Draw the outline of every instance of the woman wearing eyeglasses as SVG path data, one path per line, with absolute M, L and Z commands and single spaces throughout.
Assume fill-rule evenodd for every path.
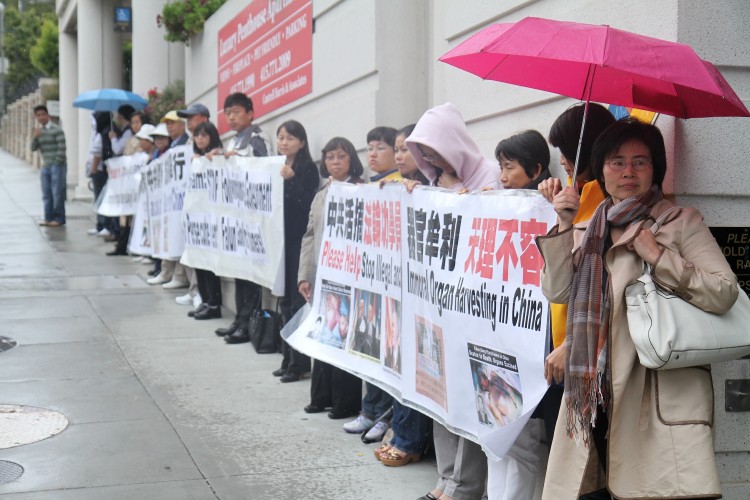
M 737 280 L 697 209 L 683 208 L 671 216 L 654 236 L 648 224 L 674 206 L 663 198 L 661 187 L 666 171 L 666 155 L 662 136 L 657 127 L 630 119 L 611 124 L 597 139 L 592 152 L 592 176 L 598 181 L 606 196 L 589 221 L 573 224 L 581 203 L 577 190 L 557 184 L 552 202 L 559 221 L 549 234 L 536 239 L 545 261 L 542 288 L 550 302 L 569 304 L 564 367 L 565 392 L 556 426 L 547 471 L 543 499 L 616 498 L 720 498 L 721 490 L 716 469 L 712 434 L 713 416 L 713 390 L 709 366 L 657 371 L 648 370 L 639 363 L 628 328 L 623 290 L 641 275 L 644 263 L 650 264 L 655 281 L 674 289 L 681 283 L 687 283 L 686 300 L 705 311 L 720 314 L 730 309 L 738 296 Z
M 345 182 L 356 184 L 364 183 L 361 177 L 364 170 L 353 145 L 347 138 L 335 137 L 328 142 L 322 151 L 322 160 L 319 174 L 327 181 L 312 201 L 307 228 L 302 240 L 298 276 L 298 288 L 300 293 L 307 302 L 312 303 L 312 297 L 322 241 L 325 218 L 325 198 L 332 181 Z M 313 365 L 311 387 L 311 403 L 303 408 L 306 413 L 319 413 L 330 407 L 329 418 L 336 419 L 348 418 L 359 414 L 362 389 L 362 383 L 359 378 L 329 364 L 316 360 Z

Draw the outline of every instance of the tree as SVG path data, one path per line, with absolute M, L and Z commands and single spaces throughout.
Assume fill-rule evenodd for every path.
M 6 6 L 5 15 L 4 53 L 9 62 L 9 67 L 6 76 L 6 102 L 10 103 L 36 89 L 38 78 L 44 74 L 31 63 L 30 50 L 36 43 L 41 34 L 41 29 L 46 19 L 56 23 L 53 3 L 28 4 L 23 12 L 19 12 L 13 5 Z
M 30 58 L 33 66 L 42 72 L 46 76 L 57 78 L 59 71 L 58 29 L 57 22 L 47 19 L 42 23 L 40 35 L 35 44 L 30 51 Z

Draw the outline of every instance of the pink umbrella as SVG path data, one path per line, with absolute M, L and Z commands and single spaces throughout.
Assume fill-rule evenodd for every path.
M 716 68 L 710 63 L 701 59 L 689 46 L 630 33 L 609 27 L 528 17 L 518 22 L 492 25 L 479 32 L 442 56 L 440 60 L 483 78 L 556 93 L 588 102 L 593 101 L 643 109 L 684 118 L 731 116 L 750 116 L 749 112 Z

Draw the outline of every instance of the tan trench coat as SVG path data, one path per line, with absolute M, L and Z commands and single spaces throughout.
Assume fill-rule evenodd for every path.
M 623 290 L 642 274 L 642 263 L 636 253 L 628 250 L 626 244 L 634 238 L 643 223 L 630 227 L 606 254 L 605 262 L 609 272 L 612 302 L 609 344 L 611 374 L 607 471 L 603 477 L 594 445 L 587 448 L 567 436 L 564 398 L 558 418 L 545 481 L 543 499 L 556 500 L 577 499 L 580 495 L 606 486 L 615 498 L 720 498 L 721 491 L 715 463 L 712 428 L 714 400 L 710 366 L 658 371 L 647 370 L 639 363 L 628 328 Z M 737 297 L 736 279 L 698 210 L 685 208 L 675 215 L 656 233 L 657 242 L 665 249 L 652 271 L 656 280 L 675 288 L 685 272 L 690 274 L 688 291 L 693 295 L 690 302 L 706 311 L 722 313 L 731 308 Z M 556 303 L 567 303 L 579 245 L 589 222 L 583 222 L 559 234 L 556 227 L 546 236 L 536 239 L 546 264 L 542 281 L 543 291 L 549 300 Z M 667 201 L 661 201 L 652 208 L 651 215 L 655 219 L 673 205 Z

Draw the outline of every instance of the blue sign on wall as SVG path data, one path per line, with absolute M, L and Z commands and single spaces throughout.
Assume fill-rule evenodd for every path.
M 116 6 L 114 9 L 114 31 L 123 32 L 132 32 L 132 11 L 131 7 L 123 6 Z

